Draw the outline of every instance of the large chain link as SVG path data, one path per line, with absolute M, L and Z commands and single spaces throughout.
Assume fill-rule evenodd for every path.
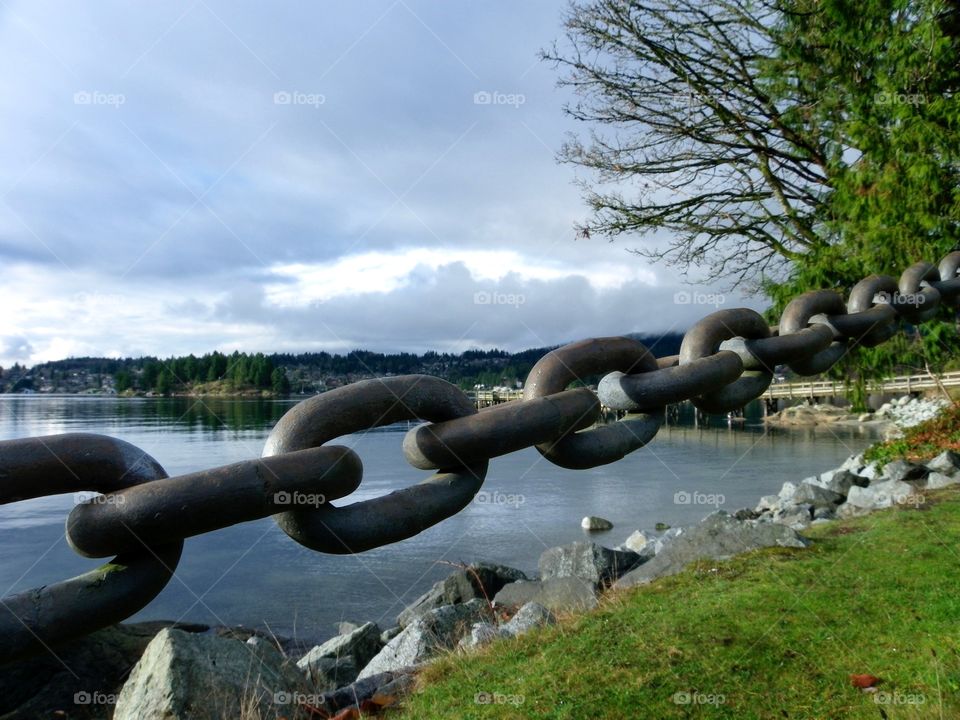
M 356 553 L 411 537 L 465 508 L 482 486 L 490 459 L 533 446 L 548 460 L 565 468 L 589 468 L 613 462 L 648 443 L 658 433 L 665 405 L 689 400 L 706 413 L 736 411 L 767 391 L 776 365 L 785 364 L 801 376 L 825 372 L 854 346 L 874 347 L 896 334 L 900 319 L 916 324 L 935 317 L 940 306 L 960 307 L 960 252 L 951 252 L 936 266 L 922 261 L 910 266 L 899 279 L 872 274 L 853 287 L 846 303 L 832 290 L 806 292 L 788 303 L 778 325 L 771 328 L 757 312 L 742 308 L 717 311 L 703 318 L 686 333 L 678 356 L 656 358 L 643 344 L 626 337 L 591 338 L 550 351 L 530 371 L 522 399 L 479 410 L 457 387 L 436 377 L 418 375 L 365 380 L 307 399 L 289 410 L 270 433 L 261 458 L 170 478 L 153 458 L 123 440 L 92 434 L 68 434 L 0 442 L 0 505 L 67 492 L 94 491 L 101 494 L 76 505 L 67 518 L 66 537 L 71 547 L 85 557 L 116 557 L 96 571 L 0 599 L 0 664 L 123 620 L 147 605 L 166 585 L 177 567 L 185 538 L 272 515 L 280 527 L 299 544 L 326 553 Z M 406 432 L 402 453 L 414 468 L 439 471 L 410 487 L 374 499 L 343 506 L 329 502 L 352 494 L 362 482 L 362 461 L 350 448 L 324 444 L 348 434 L 412 419 L 429 421 Z M 618 422 L 596 425 L 602 406 L 627 413 Z M 568 387 L 601 376 L 596 393 L 587 387 Z

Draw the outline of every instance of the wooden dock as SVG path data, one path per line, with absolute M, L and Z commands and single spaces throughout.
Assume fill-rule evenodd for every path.
M 763 397 L 770 400 L 842 397 L 847 394 L 843 381 L 825 380 L 817 380 L 772 384 Z M 872 392 L 887 393 L 911 393 L 938 389 L 938 382 L 928 374 L 919 374 L 892 377 L 882 381 L 870 381 L 867 386 Z M 942 374 L 938 381 L 945 387 L 960 387 L 960 371 Z

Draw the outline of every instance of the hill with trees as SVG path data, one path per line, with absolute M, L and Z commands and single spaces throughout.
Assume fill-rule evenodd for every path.
M 114 359 L 89 357 L 51 361 L 28 368 L 18 364 L 0 371 L 0 391 L 8 393 L 31 392 L 50 394 L 75 393 L 137 395 L 205 394 L 243 394 L 260 395 L 313 394 L 368 378 L 410 374 L 427 374 L 440 377 L 465 389 L 501 387 L 521 387 L 532 366 L 552 347 L 530 349 L 514 353 L 497 349 L 475 349 L 456 354 L 431 351 L 423 353 L 382 353 L 358 349 L 341 355 L 324 352 L 267 354 L 235 352 L 228 354 L 216 351 L 199 356 L 193 354 L 163 359 L 152 357 Z M 683 334 L 671 333 L 663 336 L 632 335 L 660 356 L 677 354 Z

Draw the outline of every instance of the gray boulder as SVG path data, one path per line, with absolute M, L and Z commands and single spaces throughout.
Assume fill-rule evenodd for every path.
M 836 515 L 837 519 L 846 519 L 863 516 L 870 513 L 872 509 L 852 504 L 849 502 L 845 502 L 837 508 Z
M 357 623 L 349 621 L 342 621 L 337 623 L 336 622 L 337 632 L 340 635 L 347 635 L 366 624 L 364 623 Z
M 802 482 L 798 488 L 793 499 L 796 504 L 811 505 L 814 509 L 822 507 L 832 508 L 844 501 L 844 495 L 820 486 Z
M 648 583 L 657 578 L 678 573 L 689 563 L 704 559 L 722 560 L 741 553 L 766 547 L 805 547 L 810 543 L 790 528 L 775 524 L 764 523 L 750 524 L 737 521 L 722 510 L 708 516 L 698 525 L 688 529 L 675 538 L 651 560 L 628 573 L 615 583 L 615 587 L 622 588 Z
M 286 662 L 280 652 L 266 642 L 251 645 L 235 639 L 215 636 L 190 634 L 174 629 L 163 629 L 149 644 L 120 692 L 114 712 L 114 720 L 220 720 L 225 717 L 239 717 L 243 708 L 261 718 L 272 719 L 291 715 L 277 699 L 309 691 L 306 679 L 293 664 Z
M 481 599 L 492 598 L 507 583 L 528 579 L 524 573 L 516 569 L 494 564 L 479 563 L 457 571 L 440 581 L 399 614 L 397 622 L 401 628 L 405 628 L 414 620 L 439 607 L 464 603 L 474 598 Z
M 473 625 L 469 633 L 460 639 L 458 645 L 460 648 L 469 649 L 485 645 L 496 639 L 511 636 L 502 627 L 490 622 L 480 622 Z
M 960 454 L 950 450 L 946 450 L 935 458 L 925 464 L 929 471 L 938 473 L 948 476 L 953 476 L 960 468 Z
M 881 476 L 881 471 L 879 465 L 875 460 L 867 465 L 857 473 L 858 476 L 872 482 Z
M 925 488 L 931 490 L 941 489 L 953 485 L 960 483 L 960 477 L 954 477 L 938 472 L 931 472 L 927 478 Z
M 492 613 L 488 604 L 480 599 L 473 599 L 463 604 L 449 605 L 434 609 L 415 619 L 384 647 L 361 671 L 358 676 L 359 680 L 381 673 L 420 664 L 442 650 L 453 648 L 470 629 L 474 623 L 492 620 Z
M 684 529 L 681 526 L 676 528 L 670 528 L 654 540 L 654 555 L 659 554 L 672 540 L 681 535 Z
M 538 627 L 556 623 L 556 618 L 550 610 L 536 602 L 528 602 L 520 608 L 511 620 L 501 625 L 489 622 L 483 622 L 474 624 L 469 635 L 464 636 L 459 643 L 459 647 L 468 649 L 484 645 L 496 639 L 518 636 Z
M 847 497 L 846 505 L 871 510 L 891 507 L 892 505 L 909 503 L 911 498 L 916 496 L 917 491 L 915 487 L 909 483 L 897 480 L 890 480 L 882 482 L 876 482 L 865 488 L 852 487 Z
M 399 626 L 395 626 L 383 631 L 380 636 L 381 645 L 385 645 L 402 631 L 403 628 Z
M 81 704 L 84 699 L 118 694 L 129 673 L 155 635 L 163 628 L 171 626 L 170 622 L 142 622 L 114 625 L 83 637 L 55 645 L 55 654 L 46 652 L 3 666 L 0 672 L 0 717 L 4 720 L 30 720 L 55 717 L 66 708 L 70 708 L 69 716 L 79 718 L 96 717 L 99 709 L 105 718 L 114 709 L 109 704 Z M 207 632 L 209 626 L 177 624 L 176 628 L 190 632 Z
M 308 654 L 297 663 L 298 668 L 304 673 L 314 692 L 326 692 L 349 684 L 356 680 L 360 668 L 351 654 L 339 658 L 327 657 L 312 657 Z
M 825 472 L 821 474 L 813 484 L 844 497 L 848 494 L 849 490 L 852 486 L 857 486 L 864 487 L 868 485 L 869 480 L 847 469 L 839 469 Z
M 904 460 L 895 460 L 886 464 L 881 475 L 882 479 L 890 481 L 903 481 L 920 480 L 924 478 L 928 472 L 927 468 L 921 465 Z
M 582 542 L 575 542 L 568 545 L 548 549 L 541 554 L 539 561 L 539 569 L 542 580 L 548 580 L 556 578 L 575 577 L 588 582 L 597 587 L 608 584 L 637 565 L 641 556 L 631 551 L 616 551 L 594 543 Z
M 507 622 L 501 626 L 502 630 L 513 636 L 521 635 L 535 628 L 556 623 L 556 617 L 548 608 L 536 602 L 529 602 L 522 606 L 518 612 Z
M 808 504 L 791 504 L 784 506 L 781 510 L 777 511 L 773 514 L 772 521 L 778 524 L 784 525 L 793 529 L 802 529 L 811 523 L 813 516 L 813 506 Z
M 598 604 L 595 589 L 592 583 L 573 577 L 565 577 L 539 581 L 519 581 L 505 586 L 495 597 L 494 606 L 519 608 L 529 603 L 537 603 L 556 613 L 580 611 L 594 609 Z
M 358 669 L 365 667 L 383 646 L 380 638 L 381 630 L 375 623 L 368 622 L 348 633 L 336 636 L 322 644 L 311 649 L 297 664 L 300 669 L 305 672 L 312 681 L 318 684 L 324 681 L 328 683 L 333 679 L 338 683 L 332 687 L 338 687 L 354 681 Z M 321 660 L 337 660 L 352 658 L 352 663 L 342 665 L 317 662 Z M 351 666 L 354 670 L 353 677 L 349 676 Z
M 815 523 L 819 520 L 833 520 L 836 516 L 836 507 L 820 507 L 814 509 L 813 516 L 813 521 L 811 524 Z

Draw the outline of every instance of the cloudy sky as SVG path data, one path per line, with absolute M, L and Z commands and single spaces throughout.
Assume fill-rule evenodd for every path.
M 601 335 L 683 329 L 713 307 L 674 300 L 676 292 L 706 293 L 718 288 L 683 286 L 672 272 L 648 266 L 627 250 L 643 241 L 576 240 L 572 226 L 587 215 L 571 168 L 554 160 L 566 132 L 579 129 L 561 111 L 567 92 L 556 88 L 557 71 L 535 55 L 560 35 L 564 1 L 421 2 L 417 0 L 258 3 L 209 0 L 159 2 L 0 0 L 0 261 L 4 270 L 0 294 L 0 365 L 84 355 L 133 356 L 227 351 L 463 350 L 473 347 L 519 349 Z

